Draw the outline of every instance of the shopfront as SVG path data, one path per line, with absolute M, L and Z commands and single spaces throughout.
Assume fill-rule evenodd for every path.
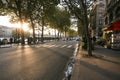
M 107 31 L 110 31 L 111 35 L 110 40 L 110 44 L 112 49 L 119 49 L 120 51 L 120 20 L 119 20 L 115 22 L 114 23 L 107 27 Z M 108 32 L 108 34 L 109 34 L 109 33 Z

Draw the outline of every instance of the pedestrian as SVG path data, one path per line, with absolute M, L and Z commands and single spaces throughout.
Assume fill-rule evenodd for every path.
M 12 48 L 13 39 L 11 38 L 10 38 L 10 43 Z
M 0 41 L 0 48 L 2 44 L 1 38 Z
M 14 39 L 10 38 L 10 42 L 12 45 L 13 41 L 13 40 Z
M 93 44 L 93 51 L 95 48 L 94 46 L 96 42 L 96 37 L 94 35 L 92 39 L 93 41 L 92 40 Z
M 96 41 L 96 37 L 94 35 L 93 37 L 93 41 L 95 44 Z

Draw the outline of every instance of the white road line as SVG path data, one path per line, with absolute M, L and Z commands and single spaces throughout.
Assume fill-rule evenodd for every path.
M 64 45 L 60 48 L 66 47 L 66 45 Z
M 47 47 L 49 45 L 41 45 L 41 47 Z
M 66 48 L 71 48 L 73 46 L 71 45 L 70 45 Z
M 54 47 L 56 45 L 48 45 L 45 47 Z
M 53 46 L 50 45 L 45 47 L 49 47 L 49 48 Z
M 55 45 L 54 47 L 59 47 L 59 45 Z

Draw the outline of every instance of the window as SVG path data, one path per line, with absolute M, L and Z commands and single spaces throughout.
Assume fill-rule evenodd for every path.
M 99 21 L 99 25 L 100 25 L 104 24 L 102 22 L 102 18 L 100 18 Z

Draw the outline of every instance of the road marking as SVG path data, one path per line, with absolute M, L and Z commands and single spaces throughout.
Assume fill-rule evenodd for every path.
M 66 48 L 71 48 L 73 46 L 71 45 L 70 45 Z
M 54 44 L 51 45 L 46 44 L 42 45 L 35 45 L 27 46 L 29 45 L 22 46 L 18 46 L 18 48 L 22 48 L 22 47 L 26 48 L 30 47 L 34 47 L 38 48 L 43 47 L 47 47 L 52 48 L 50 47 L 54 47 L 58 48 L 56 47 L 62 48 L 67 47 L 65 48 L 70 48 L 74 45 L 55 45 L 57 44 L 53 45 Z
M 57 45 L 53 46 L 56 47 L 60 47 Z
M 54 45 L 50 45 L 47 47 L 54 47 Z
M 60 48 L 66 47 L 66 45 L 64 45 Z

